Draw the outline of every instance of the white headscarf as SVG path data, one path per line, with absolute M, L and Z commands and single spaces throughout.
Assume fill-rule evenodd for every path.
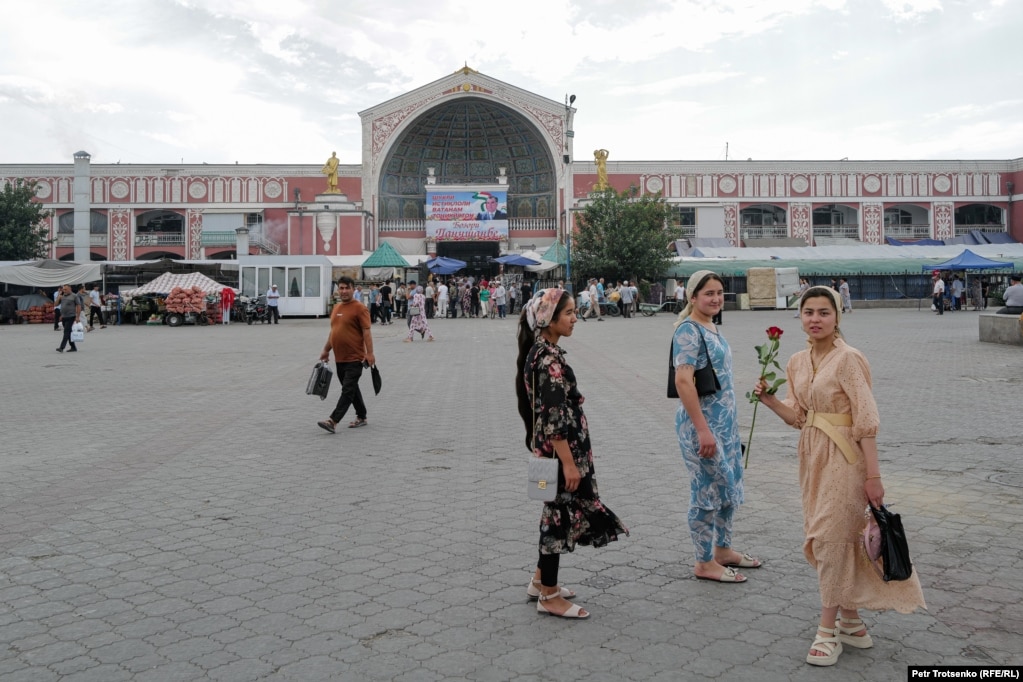
M 674 326 L 677 328 L 683 321 L 691 315 L 693 308 L 693 303 L 696 292 L 698 288 L 706 279 L 709 275 L 716 275 L 715 272 L 708 270 L 699 270 L 691 275 L 686 285 L 687 304 L 679 314 Z
M 820 290 L 824 290 L 833 302 L 836 314 L 836 335 L 841 337 L 841 332 L 839 327 L 841 320 L 843 307 L 840 293 L 829 286 L 822 285 L 818 285 L 809 288 L 800 298 L 799 303 L 799 309 L 801 312 L 804 300 L 810 297 L 821 297 Z M 812 290 L 814 293 L 808 296 Z

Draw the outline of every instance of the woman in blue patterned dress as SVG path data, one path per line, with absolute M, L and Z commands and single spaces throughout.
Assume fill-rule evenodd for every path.
M 690 479 L 690 504 L 688 518 L 691 536 L 696 550 L 694 573 L 697 578 L 728 583 L 746 582 L 746 578 L 736 569 L 760 567 L 761 561 L 731 548 L 731 535 L 734 512 L 743 501 L 743 470 L 732 371 L 732 360 L 729 346 L 712 321 L 723 305 L 723 282 L 717 274 L 706 270 L 692 274 L 687 285 L 687 305 L 679 315 L 672 343 L 673 363 L 676 369 L 675 384 L 681 401 L 676 416 L 676 429 L 681 451 Z M 694 384 L 694 373 L 707 365 L 709 359 L 721 386 L 717 392 L 700 398 Z
M 599 500 L 586 418 L 581 407 L 584 400 L 578 389 L 574 373 L 565 360 L 565 352 L 558 344 L 560 339 L 571 335 L 577 318 L 573 296 L 560 288 L 540 290 L 524 307 L 519 323 L 516 386 L 519 412 L 526 427 L 526 445 L 535 456 L 556 457 L 560 460 L 557 498 L 544 504 L 540 522 L 539 560 L 526 594 L 537 601 L 537 612 L 565 618 L 587 618 L 589 613 L 566 600 L 575 596 L 574 592 L 558 585 L 559 558 L 562 553 L 574 551 L 576 545 L 603 546 L 629 532 L 615 514 Z

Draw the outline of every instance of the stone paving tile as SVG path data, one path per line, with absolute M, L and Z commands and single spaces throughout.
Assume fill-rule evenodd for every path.
M 687 481 L 674 436 L 674 404 L 663 397 L 663 350 L 671 335 L 671 316 L 579 324 L 565 345 L 585 396 L 602 495 L 633 533 L 601 551 L 584 548 L 562 560 L 562 576 L 594 616 L 581 624 L 540 616 L 522 594 L 535 561 L 537 506 L 522 495 L 523 433 L 512 395 L 515 321 L 436 320 L 434 344 L 402 344 L 401 324 L 373 329 L 385 390 L 377 397 L 366 391 L 370 426 L 329 435 L 315 426 L 332 408 L 339 386 L 323 402 L 302 393 L 326 330 L 325 320 L 288 320 L 276 327 L 111 327 L 89 337 L 80 354 L 55 356 L 46 326 L 0 327 L 0 343 L 11 359 L 0 387 L 6 424 L 0 459 L 0 680 L 51 680 L 541 680 L 816 679 L 820 673 L 803 663 L 818 612 L 814 575 L 803 559 L 794 432 L 767 412 L 758 415 L 743 507 L 736 516 L 735 545 L 767 561 L 743 586 L 720 586 L 692 579 L 693 553 L 686 525 Z M 945 315 L 902 309 L 858 311 L 843 318 L 843 332 L 870 360 L 882 421 L 879 444 L 887 498 L 903 516 L 930 610 L 910 615 L 866 614 L 876 647 L 845 653 L 829 677 L 840 680 L 904 679 L 907 664 L 1023 664 L 1021 488 L 1023 484 L 1023 422 L 1017 415 L 1023 360 L 1018 348 L 978 343 L 975 313 Z M 783 358 L 802 347 L 802 336 L 785 311 L 728 313 L 722 331 L 733 348 L 743 433 L 748 433 L 752 410 L 741 397 L 757 373 L 753 348 L 769 325 L 784 327 Z M 67 431 L 54 434 L 49 426 L 57 405 L 71 406 Z

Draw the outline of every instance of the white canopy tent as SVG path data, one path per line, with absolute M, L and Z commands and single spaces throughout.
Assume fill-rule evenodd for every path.
M 79 284 L 100 281 L 102 276 L 102 267 L 100 262 L 85 264 L 81 264 L 69 261 L 47 260 L 39 260 L 0 266 L 0 282 L 50 289 L 65 284 Z

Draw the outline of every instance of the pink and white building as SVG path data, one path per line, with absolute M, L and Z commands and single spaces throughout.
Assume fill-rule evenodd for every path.
M 237 228 L 248 228 L 249 254 L 329 257 L 357 262 L 385 241 L 407 256 L 446 255 L 481 264 L 498 253 L 545 249 L 572 229 L 574 216 L 598 180 L 592 152 L 573 150 L 575 108 L 519 88 L 466 68 L 362 112 L 362 164 L 338 167 L 338 193 L 328 194 L 322 163 L 283 165 L 92 164 L 87 152 L 78 152 L 70 164 L 0 164 L 0 183 L 22 179 L 36 182 L 36 198 L 53 212 L 46 225 L 55 240 L 50 256 L 59 259 L 124 261 L 162 258 L 221 259 L 237 257 Z M 672 219 L 691 237 L 724 238 L 735 246 L 801 241 L 812 245 L 845 239 L 880 245 L 889 236 L 900 240 L 949 239 L 972 230 L 1006 233 L 1023 242 L 1023 212 L 1018 193 L 1023 184 L 1023 159 L 952 161 L 618 161 L 612 149 L 606 172 L 612 187 L 662 194 L 670 204 Z M 484 239 L 440 239 L 428 230 L 425 204 L 429 190 L 445 186 L 499 188 L 506 202 L 507 228 Z

